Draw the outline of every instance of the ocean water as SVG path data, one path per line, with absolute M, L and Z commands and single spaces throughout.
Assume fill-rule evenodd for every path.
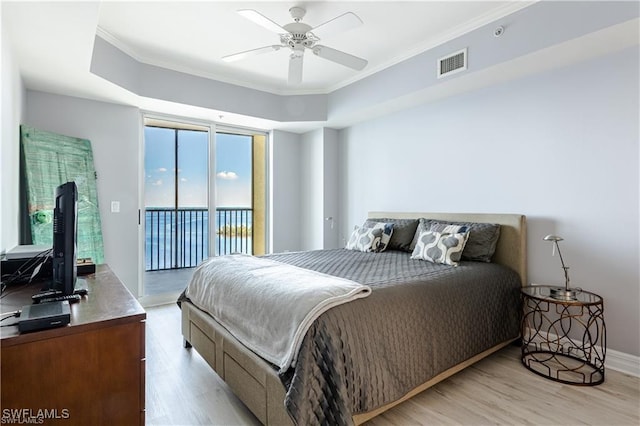
M 207 235 L 209 228 L 209 218 L 207 209 L 182 209 L 176 210 L 157 208 L 148 208 L 145 212 L 145 265 L 146 271 L 164 269 L 194 267 L 210 255 L 210 250 Z M 216 211 L 216 229 L 229 231 L 225 233 L 220 231 L 216 236 L 216 243 L 212 255 L 221 255 L 233 253 L 243 253 L 252 254 L 252 239 L 250 234 L 252 225 L 252 211 L 247 209 L 225 209 Z

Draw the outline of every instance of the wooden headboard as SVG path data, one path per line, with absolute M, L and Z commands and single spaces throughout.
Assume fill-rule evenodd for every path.
M 523 287 L 528 285 L 527 276 L 527 245 L 526 216 L 517 214 L 468 213 L 436 213 L 422 212 L 418 213 L 396 212 L 369 212 L 368 218 L 387 218 L 410 219 L 426 218 L 454 222 L 472 222 L 501 224 L 500 235 L 492 262 L 507 266 L 516 271 L 520 275 Z

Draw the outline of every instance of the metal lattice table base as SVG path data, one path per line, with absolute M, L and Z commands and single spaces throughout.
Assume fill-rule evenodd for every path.
M 533 372 L 544 377 L 560 382 L 568 384 L 587 385 L 597 385 L 604 382 L 604 366 L 599 367 L 591 363 L 577 357 L 545 351 L 534 351 L 528 352 L 521 357 L 523 365 Z
M 589 292 L 581 292 L 575 300 L 562 300 L 551 297 L 549 293 L 550 286 L 531 286 L 522 289 L 523 301 L 522 336 L 523 343 L 521 361 L 526 368 L 539 375 L 552 380 L 568 384 L 593 386 L 604 382 L 605 374 L 604 364 L 606 349 L 606 330 L 603 313 L 603 301 L 601 297 Z

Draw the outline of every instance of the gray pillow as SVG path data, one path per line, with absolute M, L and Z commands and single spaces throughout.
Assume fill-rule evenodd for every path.
M 376 222 L 384 222 L 393 224 L 393 232 L 390 240 L 388 244 L 387 249 L 404 251 L 408 252 L 412 252 L 411 244 L 417 229 L 419 223 L 417 219 L 405 219 L 383 218 L 378 219 L 367 219 L 365 226 L 373 227 Z
M 446 222 L 432 221 L 432 225 L 450 224 L 468 227 L 469 237 L 462 253 L 462 260 L 466 260 L 486 262 L 490 262 L 495 252 L 500 233 L 500 225 L 496 224 L 465 222 Z
M 434 223 L 433 219 L 420 218 L 417 228 L 414 233 L 414 235 L 410 244 L 409 251 L 413 252 L 418 241 L 420 234 L 424 232 L 429 231 L 432 223 Z

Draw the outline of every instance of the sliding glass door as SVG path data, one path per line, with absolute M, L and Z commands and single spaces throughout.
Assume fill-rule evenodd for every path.
M 242 131 L 237 129 L 219 129 L 212 135 L 209 127 L 147 119 L 144 128 L 144 209 L 141 213 L 141 223 L 144 227 L 144 296 L 154 296 L 162 294 L 174 294 L 184 289 L 196 266 L 209 256 L 237 253 L 264 254 L 266 245 L 266 134 Z

